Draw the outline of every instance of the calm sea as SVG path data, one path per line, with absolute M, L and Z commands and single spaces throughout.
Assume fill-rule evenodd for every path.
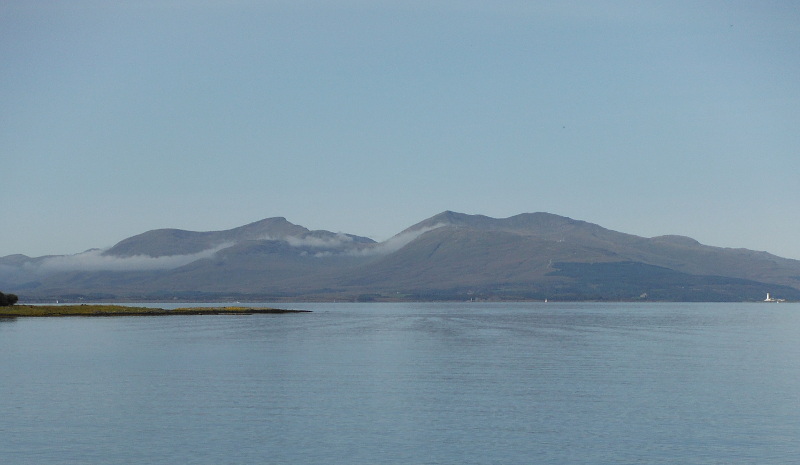
M 315 313 L 279 315 L 20 319 L 0 321 L 0 464 L 413 464 L 775 464 L 798 463 L 800 456 L 800 304 L 507 304 L 467 303 L 463 304 L 280 304 L 284 308 L 308 308 Z

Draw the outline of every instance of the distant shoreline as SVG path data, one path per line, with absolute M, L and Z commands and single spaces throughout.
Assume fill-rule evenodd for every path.
M 81 304 L 79 305 L 17 305 L 0 308 L 0 318 L 27 317 L 65 317 L 70 316 L 93 317 L 126 316 L 151 316 L 174 315 L 241 315 L 264 314 L 311 313 L 307 310 L 294 310 L 263 307 L 246 307 L 236 306 L 214 307 L 191 307 L 172 309 L 127 306 L 121 305 L 101 305 Z

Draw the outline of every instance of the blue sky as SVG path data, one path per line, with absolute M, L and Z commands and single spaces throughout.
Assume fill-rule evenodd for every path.
M 612 1 L 282 1 L 6 1 L 0 6 L 0 152 L 4 173 L 0 188 L 0 254 L 70 254 L 111 245 L 129 236 L 159 227 L 219 231 L 276 215 L 306 227 L 365 235 L 380 241 L 444 209 L 503 217 L 525 212 L 547 211 L 645 237 L 667 234 L 688 235 L 708 245 L 752 248 L 800 260 L 800 5 L 792 1 Z

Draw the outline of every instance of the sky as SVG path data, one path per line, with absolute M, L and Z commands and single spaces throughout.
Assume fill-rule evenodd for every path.
M 384 239 L 444 210 L 502 218 L 526 212 L 550 212 L 639 236 L 685 235 L 709 245 L 760 250 L 800 260 L 800 4 L 794 1 L 699 1 L 339 0 L 228 0 L 54 1 L 6 0 L 0 4 L 0 256 L 66 254 L 110 246 L 127 237 L 153 229 L 224 230 L 278 215 L 302 226 Z

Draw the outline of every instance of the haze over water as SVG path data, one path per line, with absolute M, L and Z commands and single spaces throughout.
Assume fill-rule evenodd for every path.
M 800 456 L 800 341 L 800 307 L 796 304 L 575 304 L 494 303 L 408 304 L 298 304 L 290 307 L 315 310 L 312 314 L 196 317 L 69 318 L 0 320 L 0 462 L 7 464 L 144 463 L 153 464 L 286 463 L 366 464 L 385 463 L 454 464 L 519 463 L 790 463 Z

